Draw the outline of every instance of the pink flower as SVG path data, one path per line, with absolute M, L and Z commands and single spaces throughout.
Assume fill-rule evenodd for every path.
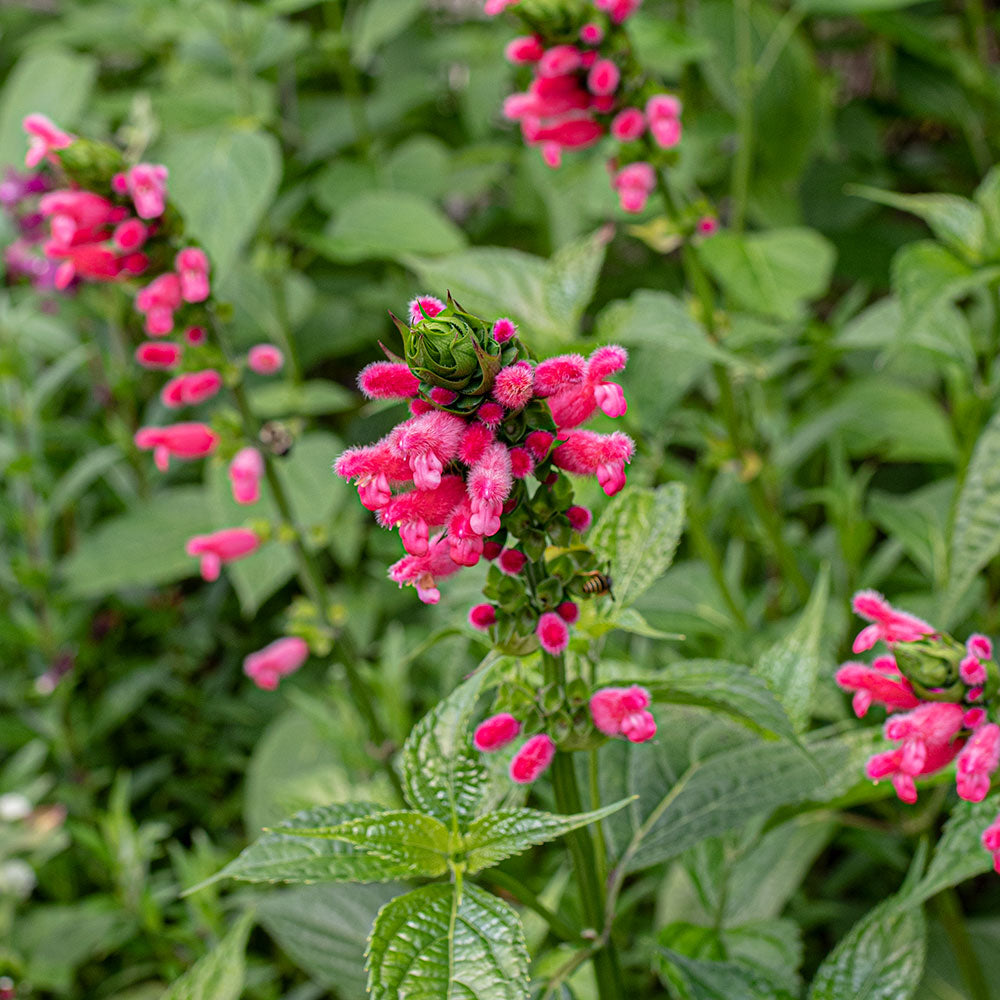
M 594 0 L 595 6 L 599 9 L 605 11 L 614 23 L 621 23 L 630 17 L 638 8 L 641 4 L 641 0 Z
M 473 422 L 468 425 L 461 438 L 458 453 L 459 459 L 466 465 L 471 467 L 479 461 L 487 447 L 494 442 L 495 438 L 492 430 L 484 424 L 479 422 Z
M 440 386 L 433 386 L 429 393 L 431 401 L 443 407 L 449 406 L 459 397 L 456 392 Z
M 188 541 L 186 551 L 189 556 L 200 556 L 200 572 L 205 581 L 213 581 L 218 578 L 222 564 L 242 558 L 256 551 L 260 544 L 259 538 L 253 531 L 243 528 L 228 528 L 206 535 L 195 536 Z
M 511 40 L 505 48 L 505 56 L 508 61 L 515 64 L 526 64 L 537 62 L 545 52 L 544 47 L 540 38 L 536 35 L 519 37 Z
M 462 418 L 446 412 L 434 410 L 413 418 L 397 426 L 389 435 L 390 447 L 397 456 L 406 459 L 412 471 L 414 482 L 418 489 L 431 489 L 439 484 L 444 465 L 456 457 L 466 424 Z
M 184 336 L 188 343 L 192 345 L 197 345 L 204 342 L 207 337 L 203 328 L 195 326 L 191 326 L 185 330 Z
M 176 377 L 168 382 L 161 391 L 161 401 L 170 408 L 176 408 L 186 405 L 196 405 L 214 396 L 220 389 L 223 383 L 221 375 L 212 368 L 202 371 L 184 374 Z
M 545 612 L 541 616 L 536 627 L 535 633 L 543 650 L 552 655 L 558 655 L 565 651 L 569 642 L 569 629 L 566 622 L 555 612 Z
M 120 223 L 115 229 L 112 236 L 114 242 L 122 251 L 131 251 L 139 248 L 145 243 L 148 233 L 146 226 L 137 219 L 132 218 Z
M 604 30 L 602 26 L 594 22 L 590 22 L 583 25 L 580 31 L 580 40 L 585 44 L 598 46 L 604 37 Z
M 29 146 L 25 161 L 27 167 L 34 168 L 45 158 L 58 163 L 58 158 L 53 154 L 71 145 L 75 137 L 61 130 L 47 116 L 37 113 L 27 115 L 23 120 L 22 127 L 28 135 Z
M 380 510 L 391 498 L 391 484 L 403 484 L 413 481 L 408 461 L 395 453 L 388 438 L 371 445 L 347 449 L 335 462 L 334 470 L 337 475 L 356 483 L 362 504 L 369 510 Z
M 120 274 L 123 263 L 114 252 L 107 247 L 95 244 L 84 244 L 64 247 L 48 244 L 45 248 L 45 255 L 51 260 L 62 259 L 62 263 L 56 269 L 53 281 L 54 286 L 61 290 L 67 288 L 75 278 L 81 278 L 99 281 L 112 281 Z
M 243 505 L 256 503 L 260 495 L 260 482 L 265 472 L 263 457 L 257 449 L 252 447 L 245 447 L 236 454 L 230 463 L 228 473 L 231 483 L 233 496 L 236 502 Z
M 611 126 L 611 135 L 620 142 L 628 142 L 637 139 L 644 133 L 646 126 L 645 116 L 641 110 L 634 108 L 626 108 L 618 113 L 612 121 Z
M 555 439 L 555 435 L 543 430 L 538 430 L 528 434 L 524 441 L 525 446 L 535 459 L 536 461 L 541 462 L 547 457 Z
M 626 480 L 624 467 L 630 461 L 634 451 L 634 444 L 628 436 L 619 432 L 603 435 L 583 430 L 565 431 L 565 440 L 553 451 L 552 460 L 556 467 L 577 475 L 595 475 L 606 495 L 612 496 L 623 488 Z
M 934 633 L 934 628 L 915 616 L 893 609 L 881 594 L 873 590 L 857 592 L 851 602 L 855 613 L 873 623 L 860 631 L 853 644 L 852 651 L 858 653 L 870 649 L 880 640 L 890 645 L 899 642 L 912 642 Z
M 180 251 L 175 257 L 175 265 L 179 278 L 181 295 L 184 301 L 194 303 L 205 301 L 210 293 L 208 274 L 210 267 L 206 254 L 199 248 L 190 247 Z
M 135 165 L 124 173 L 124 186 L 132 198 L 137 215 L 143 219 L 157 218 L 163 214 L 165 206 L 166 183 L 168 172 L 165 166 L 142 163 Z
M 483 535 L 474 530 L 471 524 L 472 510 L 467 494 L 461 503 L 454 511 L 446 527 L 446 532 L 451 559 L 463 566 L 472 566 L 477 564 L 485 546 Z
M 256 373 L 262 375 L 269 375 L 280 371 L 284 363 L 283 354 L 279 348 L 272 344 L 264 343 L 253 346 L 249 351 L 247 361 L 249 368 Z
M 649 99 L 646 106 L 646 114 L 650 131 L 657 145 L 665 149 L 671 149 L 678 145 L 681 139 L 682 129 L 680 118 L 682 108 L 679 100 L 672 95 L 660 94 Z
M 595 62 L 589 71 L 587 78 L 587 85 L 590 92 L 595 95 L 602 96 L 613 94 L 618 87 L 621 77 L 620 71 L 617 65 L 610 60 L 602 59 Z
M 473 742 L 477 749 L 483 752 L 495 752 L 510 744 L 520 734 L 522 727 L 521 723 L 513 716 L 508 713 L 500 713 L 485 720 L 476 728 L 473 738 Z
M 509 448 L 509 454 L 511 462 L 511 473 L 514 479 L 523 479 L 532 473 L 535 467 L 535 461 L 532 455 L 526 449 L 518 447 Z
M 306 642 L 298 637 L 285 637 L 275 641 L 258 651 L 247 656 L 243 663 L 244 673 L 253 680 L 256 685 L 265 690 L 274 690 L 282 677 L 297 671 L 308 657 L 309 648 Z
M 590 510 L 581 506 L 570 506 L 565 513 L 573 530 L 579 533 L 583 533 L 590 527 L 593 518 Z
M 920 704 L 907 679 L 899 674 L 895 661 L 891 656 L 877 657 L 872 667 L 859 663 L 847 663 L 840 667 L 835 676 L 836 683 L 843 689 L 854 692 L 852 703 L 857 718 L 863 717 L 872 703 L 882 704 L 890 711 L 915 708 Z
M 547 395 L 550 410 L 559 429 L 573 428 L 584 422 L 599 408 L 609 417 L 618 417 L 627 412 L 627 405 L 621 385 L 607 381 L 609 376 L 623 369 L 627 361 L 627 352 L 619 346 L 609 345 L 595 350 L 577 375 L 577 355 L 551 359 L 540 364 L 536 373 L 536 394 Z M 562 372 L 564 368 L 567 376 L 552 386 L 554 372 Z M 556 361 L 552 371 L 548 366 Z M 555 388 L 554 392 L 544 391 Z
M 978 728 L 958 755 L 956 783 L 959 796 L 967 801 L 976 802 L 982 801 L 989 791 L 991 774 L 1000 766 L 1000 726 L 991 723 Z
M 437 580 L 459 571 L 462 567 L 451 558 L 447 540 L 441 535 L 430 541 L 428 552 L 421 556 L 408 555 L 389 568 L 389 578 L 401 585 L 412 585 L 416 588 L 418 597 L 423 603 L 436 604 L 440 599 L 440 592 L 436 585 Z
M 472 607 L 469 612 L 468 618 L 470 625 L 478 630 L 485 632 L 496 623 L 497 618 L 495 609 L 492 605 L 485 603 L 480 603 Z
M 648 741 L 656 734 L 656 721 L 648 710 L 652 698 L 647 690 L 637 685 L 627 688 L 608 687 L 595 692 L 590 701 L 590 712 L 595 725 L 600 731 L 610 736 L 624 735 L 631 742 L 638 743 Z
M 618 192 L 621 206 L 624 211 L 634 214 L 643 211 L 650 195 L 656 185 L 656 175 L 653 167 L 647 162 L 641 161 L 627 165 L 614 176 L 612 185 Z
M 455 508 L 465 499 L 465 484 L 461 476 L 447 475 L 442 477 L 437 486 L 426 490 L 418 489 L 396 495 L 378 511 L 378 520 L 385 527 L 398 527 L 405 550 L 412 555 L 425 555 L 429 547 L 429 528 L 445 525 Z
M 470 525 L 473 530 L 484 536 L 490 536 L 500 530 L 500 516 L 512 486 L 511 462 L 507 447 L 498 441 L 487 447 L 478 461 L 470 470 L 467 481 L 467 489 L 471 507 Z
M 218 436 L 204 423 L 191 422 L 170 425 L 163 427 L 142 427 L 136 434 L 134 440 L 137 447 L 144 450 L 152 449 L 154 453 L 154 460 L 159 470 L 166 471 L 171 457 L 183 459 L 194 459 L 206 456 L 214 450 L 218 443 Z
M 580 614 L 579 607 L 572 601 L 564 601 L 557 606 L 556 613 L 569 625 L 575 624 L 579 618 Z
M 182 303 L 180 279 L 173 273 L 166 273 L 159 276 L 138 292 L 135 302 L 137 310 L 146 315 L 145 329 L 151 336 L 161 336 L 171 333 L 174 325 L 174 312 Z
M 530 738 L 518 751 L 510 765 L 510 777 L 517 784 L 529 784 L 538 779 L 549 767 L 555 754 L 556 748 L 552 739 L 546 734 L 539 734 Z
M 139 345 L 135 352 L 136 361 L 143 367 L 151 369 L 163 369 L 168 370 L 174 368 L 180 361 L 183 349 L 177 344 L 170 342 L 159 342 L 149 341 Z
M 487 16 L 495 16 L 503 12 L 508 7 L 516 4 L 519 0 L 486 0 L 484 7 L 484 11 Z
M 581 52 L 573 45 L 559 45 L 546 50 L 539 60 L 536 71 L 540 77 L 563 77 L 573 73 L 581 67 Z
M 993 645 L 991 640 L 986 636 L 979 634 L 973 634 L 968 639 L 966 643 L 966 648 L 969 654 L 980 659 L 991 659 L 993 656 Z
M 951 763 L 961 748 L 961 740 L 954 743 L 932 744 L 927 746 L 925 752 L 916 752 L 907 745 L 875 755 L 866 763 L 866 775 L 875 782 L 890 776 L 899 799 L 909 804 L 917 802 L 917 792 L 914 778 L 937 771 Z
M 416 396 L 419 388 L 419 381 L 412 373 L 406 364 L 399 362 L 382 361 L 369 364 L 359 372 L 357 381 L 360 390 L 368 399 L 406 399 Z
M 988 827 L 987 827 L 982 836 L 981 842 L 986 850 L 992 853 L 993 857 L 994 867 L 997 873 L 1000 874 L 1000 814 Z
M 984 685 L 987 679 L 987 672 L 981 661 L 975 655 L 969 655 L 962 659 L 959 666 L 959 674 L 962 681 L 971 687 Z
M 445 303 L 433 296 L 426 295 L 417 297 L 410 302 L 408 308 L 409 320 L 411 326 L 420 322 L 425 318 L 432 318 L 446 309 Z
M 696 227 L 698 234 L 704 237 L 714 235 L 719 229 L 719 224 L 718 219 L 713 216 L 704 216 L 698 220 Z
M 502 406 L 511 411 L 520 410 L 530 402 L 534 395 L 534 370 L 529 362 L 523 360 L 502 368 L 495 378 L 492 395 Z
M 495 430 L 503 420 L 504 416 L 504 411 L 503 407 L 496 403 L 491 401 L 487 401 L 481 404 L 477 412 L 477 416 L 481 422 L 490 428 Z
M 498 558 L 504 550 L 500 543 L 493 541 L 484 541 L 482 554 L 484 558 L 490 561 Z
M 516 576 L 520 574 L 527 560 L 526 554 L 516 549 L 505 548 L 499 553 L 498 562 L 498 566 L 502 572 L 509 576 Z
M 603 126 L 588 115 L 587 114 L 568 114 L 560 120 L 554 120 L 548 124 L 541 124 L 529 130 L 526 137 L 530 143 L 552 142 L 569 149 L 582 149 L 593 145 L 599 141 L 604 133 Z

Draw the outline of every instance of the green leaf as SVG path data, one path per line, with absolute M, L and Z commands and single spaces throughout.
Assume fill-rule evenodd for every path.
M 983 214 L 986 232 L 986 255 L 992 259 L 1000 253 L 1000 167 L 994 166 L 987 174 L 974 193 L 974 199 L 981 209 Z
M 654 702 L 660 703 L 701 706 L 723 712 L 763 732 L 789 738 L 794 736 L 792 721 L 766 681 L 753 673 L 745 665 L 713 660 L 692 660 L 669 663 L 653 679 L 639 681 L 649 690 Z
M 607 245 L 612 235 L 610 231 L 601 230 L 593 234 L 563 246 L 548 261 L 542 283 L 542 295 L 546 311 L 550 317 L 561 319 L 564 332 L 568 335 L 566 340 L 577 330 L 585 308 L 592 298 L 604 260 Z
M 936 481 L 904 495 L 873 490 L 869 495 L 868 507 L 871 518 L 890 538 L 899 542 L 920 569 L 936 587 L 944 590 L 947 577 L 949 514 L 955 491 L 955 481 L 949 478 Z
M 185 553 L 186 542 L 193 535 L 215 530 L 204 492 L 201 487 L 178 487 L 165 490 L 123 514 L 103 522 L 61 563 L 60 572 L 69 595 L 76 597 L 92 597 L 112 593 L 125 587 L 158 585 L 198 574 L 198 562 Z
M 169 195 L 183 214 L 188 232 L 203 243 L 212 260 L 214 277 L 227 272 L 247 240 L 252 236 L 276 192 L 281 177 L 282 163 L 278 143 L 270 134 L 257 131 L 212 129 L 208 131 L 172 135 L 165 143 L 159 158 L 169 169 Z
M 63 129 L 72 129 L 81 111 L 87 106 L 99 63 L 92 56 L 79 54 L 59 46 L 31 48 L 22 55 L 8 77 L 0 94 L 0 165 L 13 165 L 22 169 L 27 149 L 27 139 L 22 127 L 23 117 L 34 112 L 45 114 Z
M 810 14 L 829 15 L 834 16 L 894 10 L 916 5 L 922 0 L 796 0 L 795 5 Z
M 804 303 L 822 295 L 828 287 L 836 254 L 830 242 L 813 230 L 789 227 L 744 236 L 724 231 L 699 245 L 698 252 L 706 266 L 735 304 L 746 310 L 786 320 L 796 319 L 802 314 Z
M 424 0 L 370 0 L 359 7 L 351 25 L 351 44 L 353 59 L 360 66 L 367 65 L 379 47 L 395 38 L 414 20 L 424 7 Z
M 680 995 L 687 1000 L 795 1000 L 794 994 L 781 987 L 775 976 L 762 969 L 734 962 L 694 959 L 669 948 L 659 948 L 659 953 L 665 978 L 680 990 Z
M 250 882 L 266 882 L 309 883 L 326 881 L 375 882 L 391 881 L 422 873 L 422 869 L 411 861 L 389 856 L 389 852 L 374 854 L 357 850 L 344 840 L 330 840 L 301 834 L 322 827 L 336 829 L 341 824 L 358 819 L 373 819 L 379 808 L 368 803 L 347 803 L 316 807 L 300 812 L 264 834 L 211 879 L 195 888 L 226 878 Z
M 784 706 L 796 730 L 801 733 L 808 726 L 820 663 L 820 644 L 829 591 L 829 571 L 825 566 L 817 579 L 809 600 L 798 622 L 788 635 L 764 652 L 757 662 L 756 673 L 766 681 Z
M 303 383 L 279 382 L 255 387 L 248 392 L 250 406 L 256 416 L 262 420 L 293 416 L 315 416 L 346 411 L 356 407 L 357 396 L 339 384 L 328 380 L 311 380 Z
M 310 241 L 315 249 L 337 262 L 352 263 L 371 258 L 397 260 L 409 254 L 434 255 L 453 254 L 463 248 L 466 242 L 463 233 L 429 200 L 408 192 L 384 190 L 365 192 L 343 205 L 328 227 L 323 237 Z
M 368 989 L 372 1000 L 398 1000 L 402 997 L 427 1000 L 528 1000 L 528 955 L 519 918 L 504 902 L 474 886 L 465 886 L 460 896 L 453 885 L 430 885 L 398 897 L 380 911 L 371 934 L 368 961 Z
M 629 488 L 613 498 L 589 536 L 589 545 L 601 559 L 609 562 L 616 600 L 625 607 L 647 590 L 671 565 L 679 540 L 684 520 L 685 500 L 683 484 L 671 483 L 653 489 Z
M 296 836 L 345 842 L 363 850 L 370 856 L 395 864 L 408 866 L 412 874 L 431 878 L 440 876 L 447 871 L 451 849 L 449 830 L 438 820 L 422 813 L 406 810 L 380 811 L 374 814 L 348 819 L 332 825 L 326 824 L 311 826 L 301 825 L 296 827 Z
M 475 749 L 471 741 L 470 722 L 480 695 L 489 677 L 491 661 L 487 660 L 477 671 L 417 723 L 406 740 L 399 757 L 399 766 L 405 797 L 414 808 L 444 822 L 455 834 L 472 819 L 488 799 L 492 782 L 480 752 Z
M 254 921 L 253 911 L 242 915 L 220 942 L 162 994 L 161 1000 L 238 1000 L 244 990 L 244 953 L 248 936 Z
M 468 874 L 473 874 L 532 847 L 560 837 L 573 830 L 599 820 L 623 808 L 630 801 L 626 799 L 595 811 L 572 815 L 557 815 L 527 808 L 487 813 L 472 823 L 462 838 L 462 848 L 466 852 Z
M 809 993 L 810 1000 L 909 1000 L 919 984 L 924 965 L 926 928 L 922 907 L 910 906 L 907 898 L 898 899 L 893 897 L 880 904 L 858 923 L 830 954 L 817 971 Z

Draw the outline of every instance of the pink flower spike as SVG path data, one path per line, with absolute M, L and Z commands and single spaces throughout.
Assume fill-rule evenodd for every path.
M 573 530 L 581 534 L 590 528 L 593 518 L 591 511 L 587 508 L 580 506 L 572 506 L 566 510 L 566 516 Z
M 590 22 L 582 26 L 580 33 L 580 40 L 585 44 L 595 46 L 600 44 L 604 37 L 604 30 L 602 26 L 594 22 Z
M 200 248 L 190 247 L 178 252 L 175 259 L 175 265 L 179 278 L 182 299 L 190 303 L 196 303 L 204 301 L 209 297 L 210 291 L 208 276 L 210 265 L 206 254 Z
M 445 303 L 433 296 L 425 295 L 413 299 L 408 306 L 409 322 L 412 327 L 426 318 L 432 318 L 445 310 Z
M 249 655 L 244 659 L 243 666 L 244 673 L 259 687 L 266 690 L 275 690 L 280 678 L 298 670 L 308 657 L 309 648 L 306 642 L 298 637 L 284 637 Z
M 534 369 L 528 361 L 522 360 L 501 369 L 496 376 L 491 394 L 502 406 L 511 411 L 520 410 L 534 398 Z
M 206 535 L 195 536 L 188 541 L 186 551 L 188 555 L 201 557 L 201 574 L 206 581 L 212 581 L 218 578 L 221 564 L 242 558 L 256 551 L 260 544 L 259 538 L 253 531 L 243 528 L 228 528 Z
M 255 504 L 260 497 L 260 483 L 264 475 L 264 461 L 259 451 L 252 447 L 245 447 L 236 454 L 230 463 L 228 470 L 234 500 L 241 505 Z
M 499 553 L 498 566 L 502 572 L 509 576 L 516 576 L 521 573 L 527 561 L 525 554 L 519 550 L 506 548 Z
M 419 381 L 406 364 L 401 362 L 379 361 L 367 365 L 358 375 L 357 383 L 361 392 L 369 399 L 407 399 L 416 396 L 419 388 Z
M 625 465 L 630 462 L 634 451 L 634 444 L 628 436 L 620 432 L 615 432 L 609 435 L 601 435 L 590 431 L 572 430 L 565 432 L 565 440 L 553 451 L 552 460 L 555 466 L 576 475 L 595 475 L 606 495 L 611 496 L 620 491 L 625 485 Z
M 980 659 L 991 659 L 993 656 L 993 645 L 991 640 L 986 636 L 979 634 L 972 634 L 966 642 L 966 648 L 969 654 Z
M 58 158 L 54 156 L 55 152 L 66 148 L 72 144 L 76 137 L 59 129 L 47 116 L 37 113 L 26 115 L 22 122 L 22 126 L 28 137 L 29 148 L 25 158 L 26 167 L 34 168 L 45 159 L 58 163 Z
M 616 115 L 611 124 L 611 135 L 620 142 L 629 142 L 640 138 L 646 129 L 646 120 L 643 112 L 635 108 L 626 108 Z
M 541 362 L 535 370 L 535 397 L 545 398 L 563 391 L 568 387 L 586 381 L 587 363 L 583 356 L 574 354 L 557 356 Z
M 856 653 L 863 652 L 871 648 L 880 640 L 890 645 L 899 642 L 912 642 L 933 634 L 935 630 L 925 622 L 907 613 L 898 611 L 891 607 L 882 595 L 874 590 L 860 592 L 854 595 L 851 605 L 857 614 L 873 623 L 861 631 L 854 641 L 852 651 Z
M 135 352 L 136 361 L 145 368 L 167 370 L 174 368 L 180 363 L 182 348 L 175 343 L 150 341 L 139 345 Z
M 557 614 L 553 612 L 546 612 L 539 618 L 535 633 L 543 650 L 552 655 L 558 655 L 565 651 L 569 642 L 569 629 L 566 622 Z
M 604 96 L 612 94 L 617 90 L 621 77 L 620 71 L 617 65 L 610 60 L 602 59 L 594 63 L 587 76 L 587 88 L 593 95 Z
M 496 623 L 497 618 L 495 608 L 491 605 L 486 603 L 482 603 L 474 606 L 470 609 L 468 617 L 470 625 L 478 630 L 485 632 Z
M 516 784 L 530 784 L 539 778 L 547 769 L 551 763 L 556 751 L 555 742 L 546 734 L 537 734 L 529 739 L 520 749 L 514 757 L 510 766 L 510 777 Z
M 508 61 L 514 64 L 530 64 L 538 61 L 545 52 L 540 36 L 532 35 L 519 37 L 511 40 L 505 48 L 505 56 Z
M 627 688 L 605 688 L 595 692 L 590 701 L 590 712 L 595 725 L 600 731 L 610 736 L 624 735 L 630 742 L 638 743 L 647 741 L 655 735 L 656 729 L 655 719 L 647 710 L 651 700 L 649 691 L 637 685 Z
M 496 320 L 492 328 L 492 335 L 495 341 L 501 344 L 505 343 L 517 335 L 517 326 L 508 318 L 503 317 Z
M 507 447 L 499 441 L 488 446 L 475 466 L 470 470 L 467 481 L 467 488 L 471 509 L 470 525 L 473 531 L 487 537 L 500 530 L 500 517 L 503 505 L 510 493 L 512 485 L 512 472 L 511 461 Z
M 494 752 L 504 748 L 516 739 L 522 729 L 521 723 L 513 716 L 508 713 L 500 713 L 485 720 L 476 728 L 473 738 L 473 742 L 477 749 L 483 752 Z
M 280 371 L 284 363 L 283 352 L 273 344 L 265 343 L 256 345 L 249 350 L 247 360 L 249 368 L 256 373 L 262 375 L 269 375 Z
M 985 798 L 990 789 L 990 777 L 1000 765 L 1000 726 L 992 723 L 979 727 L 959 754 L 957 760 L 956 786 L 959 796 L 967 801 L 978 802 Z
M 137 164 L 124 174 L 128 192 L 132 198 L 137 215 L 143 219 L 159 218 L 165 210 L 166 183 L 168 172 L 166 166 L 149 164 Z

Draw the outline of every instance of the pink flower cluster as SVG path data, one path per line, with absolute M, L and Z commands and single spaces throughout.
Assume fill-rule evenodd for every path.
M 900 800 L 911 804 L 917 801 L 916 778 L 935 773 L 955 762 L 957 794 L 966 801 L 981 802 L 989 792 L 991 776 L 1000 766 L 1000 726 L 989 720 L 989 709 L 982 701 L 994 645 L 986 636 L 974 635 L 952 655 L 957 661 L 957 692 L 953 686 L 926 691 L 941 700 L 923 699 L 900 667 L 914 656 L 911 644 L 938 643 L 942 650 L 951 651 L 944 636 L 922 619 L 896 609 L 875 591 L 862 591 L 853 598 L 854 611 L 870 622 L 856 637 L 852 647 L 855 653 L 869 650 L 882 641 L 890 651 L 875 658 L 871 666 L 857 662 L 846 663 L 837 670 L 836 681 L 844 689 L 853 693 L 852 704 L 857 717 L 863 717 L 873 703 L 883 705 L 888 713 L 883 735 L 896 746 L 874 755 L 866 764 L 866 775 L 875 782 L 889 777 Z M 983 835 L 984 846 L 993 853 L 995 866 L 1000 873 L 1000 816 Z

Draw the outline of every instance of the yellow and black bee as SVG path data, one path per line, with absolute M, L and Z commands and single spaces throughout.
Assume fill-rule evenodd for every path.
M 260 429 L 259 438 L 262 445 L 272 454 L 279 457 L 284 457 L 290 452 L 294 443 L 294 438 L 289 428 L 279 421 L 274 420 L 266 422 Z
M 612 579 L 610 575 L 596 571 L 587 574 L 581 589 L 584 596 L 591 597 L 595 597 L 607 594 L 614 600 L 614 595 L 612 589 Z

